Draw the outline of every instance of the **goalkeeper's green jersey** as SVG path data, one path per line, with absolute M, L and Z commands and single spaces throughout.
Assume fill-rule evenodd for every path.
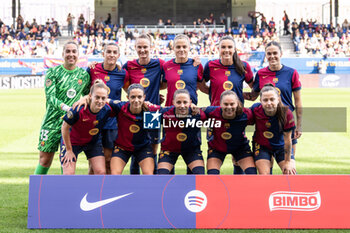
M 80 99 L 81 95 L 85 95 L 89 93 L 90 79 L 89 75 L 84 69 L 77 67 L 73 70 L 67 70 L 62 65 L 49 69 L 46 74 L 45 81 L 46 107 L 46 112 L 42 124 L 42 128 L 51 129 L 61 129 L 62 121 L 61 117 L 66 113 L 60 107 L 62 103 L 71 106 L 75 102 Z

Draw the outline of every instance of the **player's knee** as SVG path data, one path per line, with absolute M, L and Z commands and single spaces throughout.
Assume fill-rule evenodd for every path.
M 162 175 L 170 174 L 170 170 L 164 168 L 160 168 L 157 170 L 157 174 Z
M 209 169 L 207 172 L 208 175 L 216 175 L 220 174 L 220 170 L 216 169 Z
M 105 169 L 96 169 L 95 167 L 94 172 L 94 174 L 97 175 L 105 175 L 106 173 Z
M 193 168 L 192 169 L 192 173 L 195 174 L 205 174 L 205 171 L 203 166 L 198 166 Z
M 257 174 L 257 170 L 256 167 L 249 167 L 245 169 L 244 172 L 246 174 Z

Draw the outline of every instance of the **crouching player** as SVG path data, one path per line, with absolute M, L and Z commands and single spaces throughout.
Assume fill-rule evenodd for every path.
M 259 173 L 265 175 L 270 174 L 271 163 L 270 163 L 272 156 L 273 156 L 284 174 L 296 174 L 296 171 L 294 157 L 292 153 L 292 141 L 291 136 L 292 132 L 295 128 L 295 124 L 292 112 L 287 107 L 282 104 L 281 99 L 277 90 L 272 84 L 267 84 L 260 91 L 260 103 L 256 103 L 251 107 L 255 121 L 255 130 L 253 138 L 253 146 L 255 163 Z
M 105 174 L 105 162 L 102 145 L 100 132 L 111 114 L 112 110 L 106 103 L 108 98 L 108 87 L 104 84 L 102 80 L 96 80 L 90 89 L 88 108 L 84 109 L 84 106 L 74 109 L 70 109 L 63 118 L 61 148 L 60 158 L 64 175 L 71 175 L 75 174 L 76 162 L 79 153 L 84 152 L 94 171 L 94 174 Z
M 212 135 L 208 142 L 208 150 L 207 173 L 210 174 L 220 174 L 220 169 L 227 154 L 231 154 L 238 163 L 238 164 L 243 170 L 245 174 L 257 174 L 252 153 L 247 139 L 245 135 L 245 129 L 247 125 L 252 125 L 254 121 L 251 110 L 243 107 L 236 93 L 230 90 L 225 90 L 220 97 L 220 106 L 213 106 L 207 107 L 204 111 L 208 118 L 213 118 L 221 122 L 221 127 L 214 127 Z
M 192 116 L 192 113 L 190 108 L 191 104 L 190 94 L 188 90 L 184 89 L 180 89 L 174 92 L 173 103 L 174 106 L 162 109 L 164 122 L 163 127 L 163 140 L 161 144 L 161 150 L 158 162 L 158 174 L 169 174 L 174 167 L 174 166 L 180 154 L 183 158 L 186 164 L 193 174 L 204 174 L 204 164 L 201 149 L 200 150 L 201 142 L 201 132 L 199 127 L 181 127 L 181 121 L 186 124 L 186 121 L 205 119 L 204 113 Z
M 148 175 L 153 174 L 154 168 L 154 156 L 148 131 L 143 128 L 143 109 L 145 98 L 145 91 L 142 85 L 138 84 L 133 84 L 129 86 L 127 93 L 128 102 L 116 102 L 110 101 L 110 105 L 117 116 L 118 128 L 118 134 L 115 145 L 111 160 L 111 174 L 122 174 L 125 166 L 132 155 L 133 155 L 140 166 L 143 174 Z M 149 111 L 156 111 L 160 109 L 160 106 L 154 106 L 153 105 L 149 106 Z

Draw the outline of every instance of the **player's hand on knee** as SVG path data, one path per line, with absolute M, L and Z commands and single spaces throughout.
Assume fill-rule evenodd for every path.
M 295 131 L 294 139 L 299 139 L 301 137 L 302 133 L 302 132 L 301 128 L 297 128 Z
M 71 164 L 70 163 L 74 162 L 76 159 L 76 158 L 75 154 L 71 151 L 67 151 L 65 155 L 62 159 L 62 163 L 67 166 Z
M 295 175 L 296 173 L 296 169 L 294 163 L 292 163 L 289 161 L 285 161 L 284 165 L 282 169 L 283 174 L 288 175 Z

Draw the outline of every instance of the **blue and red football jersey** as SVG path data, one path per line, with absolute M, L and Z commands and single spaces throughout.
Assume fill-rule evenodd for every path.
M 161 145 L 161 150 L 175 152 L 179 153 L 185 151 L 189 151 L 201 145 L 201 128 L 191 126 L 195 126 L 195 122 L 199 120 L 204 120 L 206 115 L 202 112 L 192 117 L 191 109 L 189 109 L 188 117 L 184 118 L 177 118 L 175 114 L 175 107 L 173 106 L 171 107 L 163 108 L 161 112 L 162 112 L 163 122 L 163 139 Z M 189 127 L 180 127 L 179 124 L 180 121 L 182 121 L 186 124 L 191 121 L 194 125 L 189 125 Z
M 136 83 L 141 84 L 145 88 L 146 100 L 154 104 L 159 105 L 160 103 L 159 94 L 161 78 L 163 74 L 163 67 L 164 61 L 160 59 L 151 59 L 147 65 L 140 65 L 137 59 L 132 61 L 128 61 L 123 67 L 129 72 L 130 81 L 130 85 Z
M 282 103 L 286 105 L 294 112 L 294 107 L 292 99 L 292 92 L 297 91 L 301 89 L 301 85 L 298 72 L 294 69 L 283 65 L 282 69 L 278 71 L 271 71 L 268 66 L 259 70 L 256 74 L 253 87 L 254 91 L 259 93 L 264 86 L 269 83 L 274 85 L 278 89 L 282 99 Z
M 70 125 L 71 125 L 70 137 L 72 145 L 85 145 L 89 143 L 96 142 L 98 139 L 100 132 L 103 128 L 107 121 L 109 117 L 113 115 L 111 107 L 107 104 L 97 113 L 92 113 L 89 106 L 84 111 L 84 106 L 82 106 L 78 109 L 70 109 L 62 119 Z
M 250 125 L 254 124 L 254 119 L 251 110 L 243 107 L 243 112 L 241 115 L 237 116 L 233 119 L 224 119 L 222 115 L 222 111 L 221 107 L 215 106 L 208 106 L 204 111 L 207 117 L 208 118 L 212 118 L 221 121 L 221 128 L 213 127 L 212 137 L 209 139 L 208 144 L 210 148 L 225 153 L 229 153 L 238 149 L 248 143 L 248 140 L 245 134 L 246 125 Z
M 271 117 L 266 115 L 261 104 L 262 103 L 255 103 L 251 108 L 254 117 L 255 125 L 255 131 L 253 137 L 253 141 L 269 149 L 273 149 L 274 150 L 279 149 L 284 147 L 284 139 L 283 132 L 287 132 L 295 129 L 295 124 L 293 115 L 290 109 L 287 110 L 285 123 L 281 131 L 278 120 L 276 116 Z
M 206 82 L 210 81 L 209 97 L 211 102 L 211 106 L 220 106 L 220 97 L 222 92 L 226 90 L 231 90 L 235 92 L 239 98 L 242 103 L 244 103 L 243 92 L 243 81 L 249 83 L 253 81 L 253 74 L 249 64 L 246 62 L 242 61 L 245 67 L 246 71 L 245 75 L 242 76 L 236 72 L 236 69 L 234 65 L 226 66 L 221 63 L 219 59 L 207 62 L 204 69 L 204 78 Z
M 87 71 L 89 73 L 91 80 L 91 85 L 93 85 L 94 81 L 98 79 L 102 80 L 107 86 L 109 88 L 108 92 L 109 96 L 110 99 L 117 100 L 121 100 L 121 95 L 122 89 L 125 83 L 129 82 L 129 77 L 128 72 L 124 69 L 118 70 L 118 66 L 112 71 L 105 70 L 103 67 L 103 63 L 99 63 L 94 67 L 96 68 L 92 69 L 88 68 Z M 105 129 L 117 129 L 117 124 L 116 119 L 115 117 L 111 117 L 107 122 L 104 128 Z
M 113 101 L 110 101 L 110 105 L 115 113 L 119 124 L 118 131 L 118 135 L 114 145 L 116 145 L 127 151 L 134 151 L 140 149 L 145 146 L 151 143 L 148 131 L 143 128 L 143 111 L 139 114 L 135 115 L 130 112 L 130 103 L 128 102 L 113 103 Z M 160 106 L 154 105 L 149 105 L 149 111 L 155 111 L 160 110 Z
M 196 105 L 198 101 L 197 94 L 197 82 L 202 82 L 203 78 L 203 67 L 201 64 L 197 66 L 193 66 L 194 60 L 190 59 L 185 63 L 176 63 L 174 59 L 167 61 L 164 65 L 164 71 L 163 82 L 167 82 L 167 93 L 166 106 L 170 106 L 174 104 L 172 103 L 173 99 L 173 95 L 177 89 L 186 89 L 189 91 L 191 100 Z

